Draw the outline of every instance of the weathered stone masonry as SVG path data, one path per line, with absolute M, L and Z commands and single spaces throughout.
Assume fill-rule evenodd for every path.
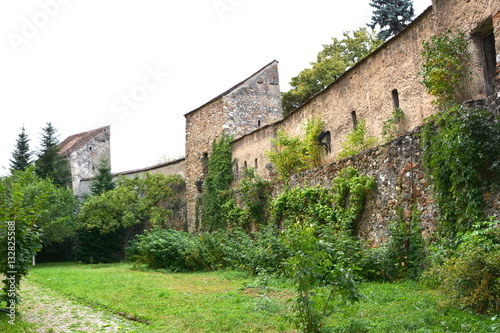
M 272 147 L 271 140 L 281 128 L 291 135 L 303 135 L 303 125 L 309 117 L 320 115 L 325 122 L 325 130 L 331 131 L 331 153 L 323 152 L 320 168 L 295 175 L 291 180 L 292 186 L 321 184 L 328 186 L 341 168 L 351 165 L 376 179 L 377 187 L 371 194 L 358 231 L 359 235 L 368 239 L 374 244 L 382 243 L 387 236 L 387 222 L 394 218 L 397 206 L 408 216 L 411 202 L 417 202 L 426 234 L 432 232 L 435 224 L 436 211 L 429 193 L 428 182 L 421 168 L 421 154 L 418 142 L 419 129 L 425 118 L 437 112 L 420 80 L 422 41 L 450 29 L 463 31 L 470 41 L 469 46 L 472 56 L 469 66 L 473 78 L 466 88 L 464 100 L 473 100 L 499 114 L 500 95 L 500 0 L 433 0 L 433 4 L 399 34 L 389 40 L 367 57 L 348 70 L 329 86 L 286 117 L 282 119 L 277 61 L 273 61 L 245 80 L 186 115 L 186 156 L 183 162 L 185 166 L 187 221 L 188 230 L 195 231 L 197 211 L 203 192 L 203 184 L 212 142 L 224 132 L 235 137 L 232 147 L 235 179 L 239 177 L 243 169 L 252 167 L 265 179 L 274 180 L 275 171 L 266 154 Z M 336 156 L 346 135 L 354 128 L 356 121 L 366 120 L 368 135 L 380 138 L 383 124 L 389 117 L 396 106 L 405 112 L 405 120 L 398 125 L 398 130 L 406 134 L 382 146 L 359 154 L 349 159 L 338 161 Z M 489 193 L 488 214 L 499 216 L 500 202 L 498 195 Z M 277 194 L 281 187 L 276 184 Z

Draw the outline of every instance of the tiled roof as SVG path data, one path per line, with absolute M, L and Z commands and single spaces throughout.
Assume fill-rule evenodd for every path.
M 105 126 L 97 129 L 92 130 L 72 135 L 68 137 L 57 146 L 60 148 L 60 154 L 64 155 L 68 155 L 85 145 L 88 141 L 92 139 L 102 132 L 108 129 L 109 132 L 109 126 Z

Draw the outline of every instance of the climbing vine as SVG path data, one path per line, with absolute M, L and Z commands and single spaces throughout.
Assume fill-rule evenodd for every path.
M 491 119 L 491 114 L 485 111 L 455 106 L 447 111 L 438 114 L 424 125 L 422 136 L 423 160 L 425 169 L 432 175 L 432 183 L 434 190 L 434 196 L 439 209 L 439 222 L 440 230 L 444 235 L 452 236 L 467 230 L 476 222 L 484 219 L 483 209 L 485 204 L 483 194 L 498 176 L 500 169 L 500 127 L 499 123 Z
M 202 213 L 202 229 L 205 231 L 213 231 L 225 228 L 232 221 L 228 218 L 236 204 L 233 197 L 233 192 L 231 189 L 231 184 L 233 180 L 232 163 L 232 156 L 231 147 L 232 137 L 224 134 L 218 140 L 214 140 L 210 157 L 207 162 L 208 168 L 208 172 L 205 178 Z
M 307 120 L 303 128 L 305 133 L 303 138 L 296 136 L 288 136 L 284 130 L 278 130 L 275 138 L 271 140 L 274 149 L 266 153 L 274 165 L 281 179 L 287 182 L 290 175 L 308 169 L 316 167 L 320 164 L 320 147 L 318 144 L 317 139 L 324 125 L 324 121 L 319 117 L 314 117 Z
M 468 49 L 467 41 L 463 32 L 455 32 L 449 30 L 436 36 L 432 36 L 430 40 L 421 41 L 424 49 L 422 53 L 423 60 L 423 64 L 421 69 L 422 83 L 430 94 L 435 97 L 434 103 L 441 108 L 445 108 L 450 105 L 462 101 L 465 93 L 466 82 L 470 79 L 470 74 L 467 70 L 467 66 L 470 60 L 471 55 Z
M 346 135 L 345 140 L 341 144 L 341 150 L 338 154 L 338 158 L 346 158 L 357 154 L 362 151 L 375 146 L 377 143 L 377 139 L 374 137 L 368 137 L 367 134 L 366 122 L 363 119 L 357 122 L 356 128 Z
M 394 110 L 392 113 L 390 118 L 383 122 L 382 133 L 381 133 L 383 138 L 386 143 L 395 137 L 399 131 L 398 130 L 398 124 L 399 124 L 404 120 L 405 116 L 404 112 L 402 109 L 398 108 L 394 108 Z

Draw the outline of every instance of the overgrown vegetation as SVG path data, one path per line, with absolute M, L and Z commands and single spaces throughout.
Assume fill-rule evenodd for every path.
M 467 82 L 470 78 L 470 73 L 467 67 L 471 57 L 468 49 L 467 40 L 463 32 L 454 32 L 450 30 L 440 34 L 432 36 L 430 40 L 422 40 L 424 50 L 422 54 L 423 62 L 421 73 L 422 79 L 421 83 L 425 86 L 428 92 L 435 98 L 434 103 L 440 108 L 445 109 L 451 105 L 462 102 L 464 99 Z
M 352 156 L 364 150 L 374 147 L 377 143 L 377 139 L 374 137 L 367 137 L 367 131 L 366 124 L 365 120 L 359 120 L 356 125 L 356 128 L 347 134 L 345 138 L 341 143 L 341 149 L 337 156 L 340 158 L 344 158 Z
M 223 133 L 220 138 L 212 143 L 212 147 L 211 154 L 207 162 L 207 166 L 208 172 L 204 180 L 204 187 L 202 211 L 202 227 L 204 231 L 214 231 L 225 228 L 232 222 L 226 218 L 230 215 L 230 211 L 234 209 L 235 203 L 231 185 L 234 177 L 232 167 L 231 147 L 232 137 Z
M 290 175 L 304 170 L 313 168 L 319 165 L 320 161 L 320 147 L 318 144 L 317 139 L 323 128 L 325 122 L 319 117 L 308 118 L 303 127 L 304 133 L 303 138 L 299 136 L 290 137 L 282 130 L 278 130 L 275 138 L 271 140 L 274 149 L 267 152 L 270 160 L 274 165 L 281 179 L 287 182 Z
M 395 108 L 393 112 L 391 113 L 391 117 L 385 121 L 383 123 L 382 131 L 381 135 L 385 143 L 396 137 L 396 135 L 400 132 L 399 125 L 404 121 L 405 117 L 404 111 L 399 108 Z
M 438 234 L 432 248 L 433 266 L 427 274 L 427 279 L 449 295 L 453 305 L 470 308 L 482 313 L 499 311 L 500 297 L 500 273 L 498 269 L 500 261 L 500 253 L 499 222 L 485 216 L 485 195 L 493 188 L 498 189 L 500 158 L 500 125 L 493 115 L 486 111 L 463 107 L 457 104 L 463 99 L 465 82 L 469 77 L 467 66 L 470 56 L 467 50 L 467 43 L 464 34 L 448 31 L 438 36 L 433 36 L 430 41 L 424 41 L 423 83 L 433 96 L 441 112 L 430 118 L 424 125 L 422 137 L 423 162 L 427 173 L 431 175 L 434 197 L 439 210 L 438 223 Z

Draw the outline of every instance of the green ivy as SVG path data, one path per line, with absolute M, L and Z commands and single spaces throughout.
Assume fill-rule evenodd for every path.
M 281 179 L 287 183 L 289 178 L 292 174 L 319 166 L 320 162 L 320 147 L 318 144 L 317 139 L 324 125 L 324 121 L 319 117 L 314 117 L 307 120 L 303 128 L 305 133 L 303 138 L 298 136 L 290 137 L 281 129 L 277 131 L 275 139 L 270 140 L 275 149 L 267 152 L 268 157 L 275 167 Z
M 383 138 L 385 142 L 387 142 L 394 138 L 399 131 L 397 125 L 401 123 L 405 118 L 405 115 L 403 110 L 399 108 L 395 108 L 393 112 L 392 113 L 390 118 L 383 122 L 382 133 L 381 133 Z
M 374 137 L 368 137 L 367 134 L 366 122 L 363 119 L 357 122 L 356 128 L 346 135 L 345 140 L 341 142 L 341 150 L 338 154 L 338 158 L 346 158 L 355 155 L 364 150 L 374 147 L 377 143 L 377 139 Z
M 241 223 L 243 228 L 249 231 L 251 230 L 255 230 L 261 225 L 266 223 L 268 219 L 268 208 L 271 195 L 271 184 L 267 181 L 263 180 L 255 171 L 252 167 L 245 170 L 242 181 L 240 182 L 238 187 L 241 197 L 241 204 L 240 204 L 242 211 Z
M 424 49 L 422 53 L 423 60 L 423 64 L 421 69 L 422 83 L 430 94 L 435 97 L 434 103 L 440 108 L 444 108 L 448 105 L 463 101 L 463 97 L 465 93 L 466 82 L 470 79 L 470 73 L 466 70 L 471 57 L 469 52 L 466 38 L 464 32 L 455 32 L 449 30 L 436 36 L 432 36 L 430 40 L 422 42 Z
M 484 193 L 498 176 L 500 169 L 500 124 L 491 119 L 491 114 L 485 111 L 472 109 L 456 106 L 445 112 L 440 113 L 424 125 L 422 136 L 423 163 L 426 170 L 432 177 L 433 192 L 439 211 L 438 221 L 440 230 L 443 235 L 452 237 L 459 233 L 465 232 L 475 223 L 484 219 Z
M 207 162 L 208 168 L 208 172 L 205 178 L 202 212 L 202 230 L 211 232 L 219 229 L 223 229 L 233 222 L 234 214 L 236 205 L 231 187 L 232 182 L 234 178 L 232 168 L 232 153 L 231 144 L 233 140 L 230 135 L 222 134 L 219 140 L 213 140 L 211 154 Z

